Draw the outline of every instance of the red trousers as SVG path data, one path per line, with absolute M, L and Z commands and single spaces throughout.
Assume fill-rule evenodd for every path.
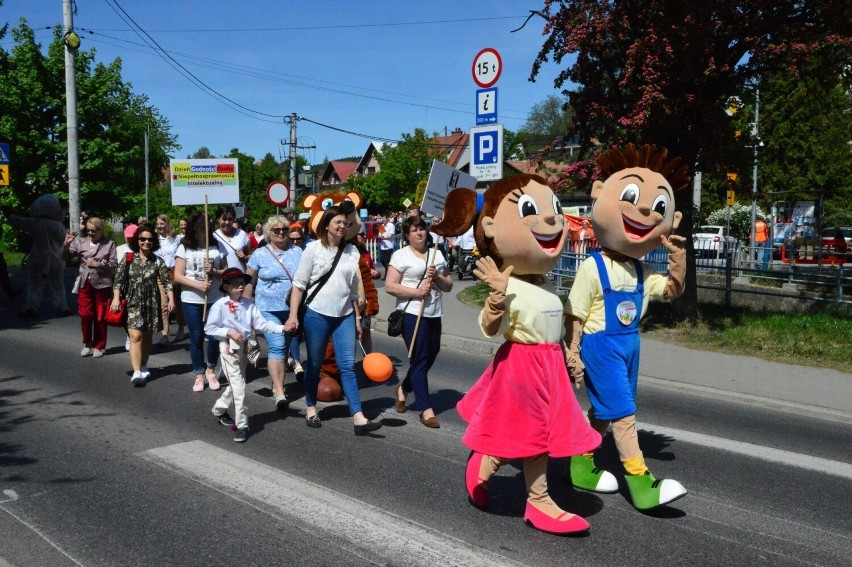
M 78 313 L 81 319 L 82 341 L 85 346 L 101 350 L 105 350 L 107 339 L 107 324 L 98 320 L 99 306 L 112 299 L 112 288 L 108 287 L 100 289 L 93 288 L 88 280 L 80 287 L 78 295 Z

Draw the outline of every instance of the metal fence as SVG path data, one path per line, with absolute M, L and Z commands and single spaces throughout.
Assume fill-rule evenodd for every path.
M 695 267 L 699 288 L 725 292 L 725 304 L 730 305 L 732 294 L 739 293 L 788 298 L 792 297 L 841 305 L 852 305 L 852 259 L 848 255 L 842 256 L 833 250 L 809 251 L 792 251 L 775 247 L 759 247 L 737 246 L 729 250 L 723 245 L 721 249 L 709 248 L 696 250 Z M 580 263 L 591 254 L 601 249 L 596 241 L 568 241 L 557 266 L 549 275 L 559 291 L 569 290 Z M 658 271 L 665 273 L 668 268 L 668 250 L 660 245 L 642 260 Z

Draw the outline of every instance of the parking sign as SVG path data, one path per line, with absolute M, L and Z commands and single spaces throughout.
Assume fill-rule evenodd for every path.
M 503 128 L 501 124 L 470 128 L 471 156 L 471 166 L 470 173 L 480 181 L 501 180 L 503 172 Z

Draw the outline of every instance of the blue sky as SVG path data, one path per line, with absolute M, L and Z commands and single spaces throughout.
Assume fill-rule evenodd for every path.
M 294 113 L 309 120 L 367 136 L 359 137 L 298 120 L 298 144 L 317 148 L 298 150 L 311 163 L 363 154 L 371 138 L 397 139 L 421 127 L 428 132 L 471 128 L 475 122 L 475 88 L 471 71 L 474 55 L 487 46 L 499 51 L 504 66 L 499 82 L 498 120 L 508 129 L 519 130 L 532 106 L 557 92 L 552 83 L 559 69 L 552 63 L 545 65 L 534 84 L 527 79 L 543 39 L 544 20 L 536 16 L 520 31 L 511 34 L 541 2 L 427 0 L 423 1 L 245 0 L 241 2 L 172 0 L 76 0 L 75 28 L 83 40 L 82 49 L 96 49 L 98 61 L 106 63 L 122 58 L 124 80 L 132 84 L 135 93 L 144 93 L 170 122 L 182 148 L 176 155 L 181 158 L 206 145 L 216 155 L 226 154 L 233 146 L 259 159 L 267 153 L 286 158 L 288 149 L 280 143 L 289 139 L 289 127 L 279 117 Z M 8 21 L 13 28 L 24 17 L 46 49 L 52 37 L 48 28 L 62 23 L 62 0 L 6 0 L 0 10 L 0 24 Z M 153 51 L 117 13 L 117 5 L 177 61 L 208 86 L 242 106 L 273 117 L 237 112 L 190 82 Z M 7 51 L 13 46 L 8 34 L 2 45 Z

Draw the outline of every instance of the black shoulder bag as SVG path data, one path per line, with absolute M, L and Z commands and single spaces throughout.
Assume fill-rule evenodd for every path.
M 388 317 L 388 327 L 387 332 L 389 336 L 394 337 L 400 336 L 403 331 L 404 313 L 413 298 L 409 298 L 409 299 L 402 308 L 394 310 Z M 426 271 L 425 269 L 416 287 L 417 289 L 422 282 Z M 427 262 L 427 268 L 428 266 L 428 260 Z

